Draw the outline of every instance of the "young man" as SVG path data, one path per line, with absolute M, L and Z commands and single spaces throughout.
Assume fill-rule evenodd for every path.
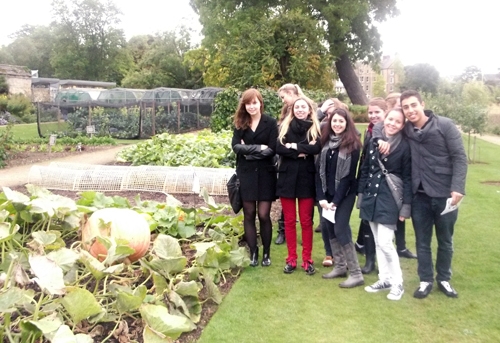
M 420 280 L 420 286 L 414 293 L 415 298 L 423 299 L 428 296 L 433 287 L 434 275 L 432 259 L 431 244 L 434 225 L 438 246 L 436 265 L 436 281 L 440 290 L 449 297 L 455 298 L 459 295 L 450 284 L 454 226 L 458 215 L 458 209 L 441 215 L 446 205 L 447 198 L 451 198 L 451 205 L 457 205 L 465 193 L 465 184 L 467 169 L 467 160 L 461 135 L 456 126 L 451 119 L 435 115 L 431 110 L 424 110 L 425 104 L 417 91 L 409 90 L 402 93 L 400 100 L 403 112 L 408 120 L 404 128 L 404 132 L 410 143 L 412 158 L 412 182 L 413 198 L 411 215 L 415 232 L 418 261 L 418 272 Z M 385 142 L 379 141 L 382 150 L 391 148 Z M 379 138 L 381 134 L 373 135 Z

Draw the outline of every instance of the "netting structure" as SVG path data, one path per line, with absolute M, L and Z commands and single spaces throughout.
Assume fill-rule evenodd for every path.
M 46 166 L 32 166 L 29 173 L 29 183 L 49 189 L 75 191 L 141 191 L 162 192 L 166 194 L 192 194 L 199 193 L 204 187 L 210 195 L 227 195 L 227 182 L 234 173 L 234 169 L 226 168 L 208 168 L 184 166 L 180 167 L 152 166 L 114 166 L 59 162 L 53 162 Z
M 208 87 L 196 90 L 190 90 L 170 88 L 159 88 L 151 90 L 143 90 L 118 88 L 106 90 L 68 90 L 60 91 L 53 102 L 36 102 L 38 128 L 40 137 L 47 137 L 53 133 L 69 136 L 88 133 L 91 126 L 92 134 L 126 139 L 147 138 L 164 132 L 173 133 L 183 133 L 206 128 L 210 126 L 210 116 L 214 109 L 214 97 L 223 89 Z

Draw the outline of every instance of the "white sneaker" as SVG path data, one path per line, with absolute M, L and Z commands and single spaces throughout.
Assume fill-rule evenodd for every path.
M 387 281 L 383 281 L 379 280 L 373 284 L 369 286 L 365 287 L 365 291 L 371 293 L 379 292 L 380 291 L 387 290 L 391 289 L 391 283 Z
M 398 284 L 393 286 L 392 285 L 390 292 L 387 296 L 388 299 L 391 300 L 400 300 L 402 296 L 404 293 L 403 285 L 402 284 Z

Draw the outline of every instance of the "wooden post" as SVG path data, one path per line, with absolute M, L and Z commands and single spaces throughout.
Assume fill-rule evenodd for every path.
M 181 128 L 180 121 L 180 103 L 177 103 L 177 133 L 180 133 L 180 126 Z
M 155 132 L 155 127 L 156 109 L 156 101 L 155 97 L 153 97 L 153 101 L 152 114 L 151 118 L 152 122 L 151 130 L 152 130 L 151 134 L 153 137 L 156 133 Z

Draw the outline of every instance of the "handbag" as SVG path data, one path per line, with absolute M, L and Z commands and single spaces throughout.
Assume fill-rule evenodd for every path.
M 398 210 L 401 210 L 403 203 L 403 182 L 401 178 L 394 174 L 388 172 L 380 159 L 378 159 L 378 162 L 383 174 L 384 174 L 390 190 L 398 208 Z
M 240 181 L 236 173 L 234 173 L 228 181 L 227 184 L 227 189 L 228 193 L 229 201 L 234 212 L 236 214 L 242 209 L 243 205 L 241 197 L 240 188 Z

